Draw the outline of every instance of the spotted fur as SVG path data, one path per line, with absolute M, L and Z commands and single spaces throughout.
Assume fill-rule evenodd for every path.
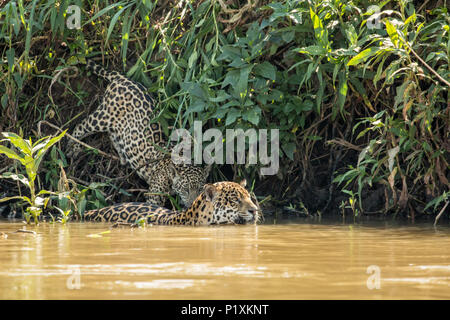
M 122 165 L 129 164 L 137 173 L 143 179 L 149 184 L 149 191 L 146 195 L 148 202 L 160 206 L 164 205 L 165 197 L 157 194 L 178 194 L 185 206 L 189 206 L 199 193 L 206 182 L 210 167 L 204 168 L 192 165 L 174 164 L 168 156 L 161 149 L 165 148 L 167 143 L 159 123 L 151 122 L 154 117 L 154 103 L 151 97 L 146 93 L 146 89 L 140 84 L 132 81 L 115 71 L 107 71 L 100 66 L 89 60 L 86 67 L 95 74 L 108 80 L 109 82 L 100 105 L 95 111 L 74 128 L 72 136 L 80 140 L 89 135 L 99 132 L 107 132 L 118 154 Z M 75 157 L 80 151 L 80 145 L 70 140 L 67 147 L 69 157 Z
M 262 217 L 259 208 L 252 199 L 249 193 L 245 188 L 245 183 L 240 184 L 232 182 L 217 182 L 217 183 L 205 185 L 204 190 L 194 201 L 188 209 L 180 212 L 174 211 L 147 203 L 127 203 L 119 204 L 96 210 L 88 211 L 84 217 L 86 221 L 120 222 L 134 223 L 141 219 L 145 219 L 148 224 L 175 225 L 189 225 L 193 226 L 204 225 L 229 224 L 246 224 L 255 223 L 262 220 Z

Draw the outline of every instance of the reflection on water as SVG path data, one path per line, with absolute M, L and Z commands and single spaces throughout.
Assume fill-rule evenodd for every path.
M 108 234 L 109 224 L 82 223 L 30 226 L 26 228 L 36 231 L 37 235 L 12 232 L 22 227 L 21 223 L 0 222 L 0 232 L 7 233 L 8 238 L 0 237 L 0 299 L 450 299 L 450 228 L 446 226 L 435 229 L 430 225 L 414 226 L 387 226 L 382 222 L 375 224 L 315 224 L 305 223 L 273 224 L 269 221 L 265 225 L 253 226 L 179 227 L 155 226 L 142 229 L 112 229 Z

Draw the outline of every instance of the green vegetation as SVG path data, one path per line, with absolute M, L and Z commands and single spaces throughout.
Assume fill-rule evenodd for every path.
M 60 140 L 61 140 L 65 133 L 65 131 L 58 136 L 53 138 L 47 137 L 42 138 L 32 144 L 32 140 L 26 140 L 13 133 L 3 133 L 4 140 L 8 141 L 18 149 L 21 153 L 17 153 L 13 150 L 0 144 L 0 153 L 4 154 L 9 158 L 19 161 L 25 168 L 27 177 L 19 173 L 4 173 L 2 177 L 9 178 L 20 182 L 28 188 L 30 193 L 30 197 L 24 196 L 16 196 L 1 198 L 0 202 L 14 199 L 18 199 L 25 202 L 29 205 L 24 213 L 27 223 L 30 223 L 30 218 L 33 217 L 35 223 L 38 224 L 38 218 L 42 212 L 42 208 L 45 208 L 50 198 L 44 195 L 53 193 L 46 190 L 41 190 L 36 194 L 35 180 L 38 174 L 38 170 L 42 160 L 47 150 Z M 66 219 L 68 214 L 61 211 Z
M 273 205 L 315 212 L 348 212 L 353 215 L 398 213 L 413 218 L 421 215 L 438 214 L 449 201 L 449 156 L 450 18 L 448 1 L 370 0 L 247 1 L 227 2 L 220 0 L 158 2 L 147 0 L 108 1 L 22 0 L 7 2 L 0 11 L 0 53 L 2 60 L 0 82 L 0 131 L 23 132 L 23 136 L 35 136 L 38 121 L 45 120 L 63 129 L 71 128 L 95 107 L 101 81 L 89 79 L 82 64 L 86 57 L 99 57 L 108 68 L 123 71 L 129 77 L 144 84 L 157 102 L 158 118 L 169 136 L 173 127 L 191 128 L 194 120 L 203 120 L 204 130 L 212 126 L 221 129 L 280 128 L 281 169 L 276 176 L 262 177 L 258 175 L 258 166 L 216 166 L 212 175 L 213 181 L 245 176 L 259 195 L 270 196 Z M 118 161 L 92 151 L 70 163 L 66 162 L 63 151 L 57 148 L 45 164 L 45 189 L 56 190 L 62 169 L 72 182 L 72 202 L 68 201 L 62 211 L 76 207 L 79 212 L 115 201 L 141 199 L 145 184 L 138 180 L 132 171 L 119 165 Z M 69 29 L 67 23 L 74 15 L 66 10 L 72 3 L 81 7 L 81 29 Z M 115 153 L 102 135 L 87 140 L 89 144 L 108 153 Z M 0 169 L 7 167 L 6 158 L 0 158 Z M 12 190 L 0 180 L 0 190 Z

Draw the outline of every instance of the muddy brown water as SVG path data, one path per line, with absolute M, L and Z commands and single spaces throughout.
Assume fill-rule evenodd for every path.
M 450 299 L 450 228 L 446 225 L 435 228 L 430 224 L 401 226 L 379 223 L 345 224 L 337 222 L 330 224 L 311 223 L 303 220 L 280 224 L 269 222 L 256 226 L 181 227 L 156 226 L 134 229 L 123 227 L 110 230 L 110 225 L 98 223 L 43 224 L 25 227 L 37 233 L 12 233 L 22 227 L 24 223 L 1 220 L 0 225 L 0 299 Z

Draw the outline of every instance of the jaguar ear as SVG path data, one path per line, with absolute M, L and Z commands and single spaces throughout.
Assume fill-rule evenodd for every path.
M 217 188 L 212 184 L 208 184 L 204 186 L 204 192 L 206 196 L 207 200 L 212 202 L 213 201 L 215 197 L 217 192 Z
M 171 162 L 169 165 L 168 170 L 169 168 L 170 176 L 172 177 L 172 181 L 173 180 L 177 178 L 179 178 L 179 175 L 176 169 L 174 164 Z
M 240 183 L 241 186 L 245 188 L 247 186 L 247 182 L 246 179 L 243 179 Z

